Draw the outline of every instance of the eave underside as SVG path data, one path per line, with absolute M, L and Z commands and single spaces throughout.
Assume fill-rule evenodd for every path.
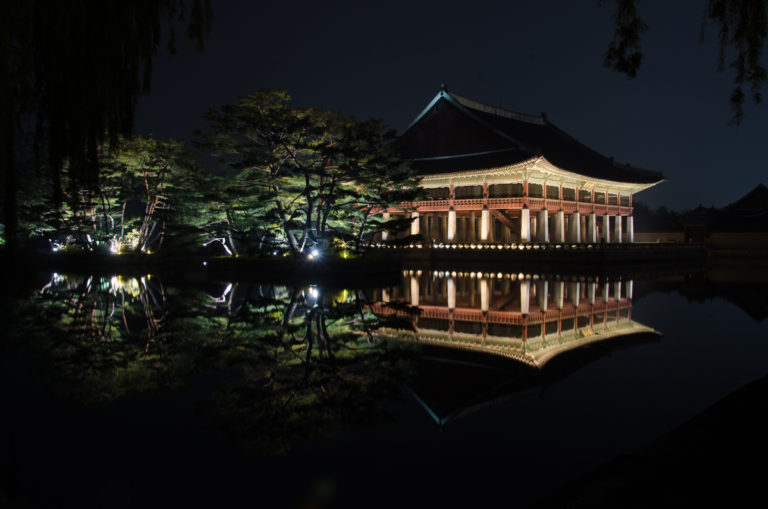
M 524 182 L 553 185 L 560 184 L 579 190 L 599 190 L 603 189 L 628 194 L 633 194 L 649 188 L 663 181 L 663 179 L 651 182 L 628 182 L 595 178 L 570 171 L 555 166 L 542 156 L 538 156 L 515 163 L 491 167 L 466 168 L 454 171 L 427 173 L 422 174 L 421 186 L 425 188 L 435 188 L 451 186 L 472 185 L 518 182 Z M 418 168 L 424 161 L 414 161 Z

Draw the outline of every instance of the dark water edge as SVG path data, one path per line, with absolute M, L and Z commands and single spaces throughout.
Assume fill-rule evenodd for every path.
M 764 485 L 768 469 L 765 458 L 768 451 L 768 413 L 765 409 L 765 403 L 768 399 L 768 376 L 750 383 L 725 397 L 681 426 L 639 449 L 619 456 L 580 478 L 557 490 L 555 494 L 538 501 L 534 506 L 538 508 L 611 508 L 680 507 L 721 505 L 730 507 L 754 505 L 757 500 L 764 500 Z

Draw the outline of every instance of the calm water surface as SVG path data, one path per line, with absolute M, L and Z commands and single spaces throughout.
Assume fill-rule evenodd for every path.
M 171 504 L 198 507 L 318 507 L 438 504 L 445 506 L 498 504 L 525 506 L 618 455 L 640 447 L 676 427 L 745 384 L 768 374 L 767 307 L 759 276 L 715 271 L 648 277 L 545 276 L 540 274 L 413 270 L 385 288 L 335 290 L 310 286 L 299 288 L 231 282 L 170 286 L 157 277 L 42 275 L 36 289 L 3 312 L 8 338 L 2 348 L 2 430 L 0 476 L 3 496 L 36 507 L 159 507 Z

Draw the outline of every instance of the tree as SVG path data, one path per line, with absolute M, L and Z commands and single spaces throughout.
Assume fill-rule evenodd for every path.
M 98 147 L 107 138 L 114 147 L 120 136 L 131 132 L 137 96 L 149 89 L 153 59 L 165 30 L 169 31 L 168 46 L 173 52 L 175 24 L 178 19 L 187 19 L 187 34 L 201 46 L 212 16 L 209 0 L 165 0 L 154 2 L 140 2 L 63 0 L 55 2 L 10 0 L 0 11 L 0 165 L 0 182 L 3 190 L 5 237 L 11 254 L 17 250 L 17 167 L 21 143 L 34 136 L 35 151 L 44 154 L 53 178 L 53 202 L 58 205 L 62 202 L 64 191 L 60 177 L 63 166 L 67 163 L 71 181 L 70 198 L 76 197 L 75 188 L 94 187 L 99 175 Z
M 763 51 L 768 33 L 768 0 L 708 0 L 703 21 L 713 22 L 717 30 L 720 47 L 718 70 L 723 71 L 726 66 L 726 54 L 730 51 L 736 52 L 727 66 L 735 70 L 734 85 L 730 98 L 733 115 L 731 122 L 737 124 L 742 121 L 744 114 L 744 104 L 746 97 L 743 86 L 749 86 L 753 103 L 758 104 L 762 100 L 761 89 L 768 75 L 761 61 Z M 616 3 L 616 9 L 612 17 L 616 26 L 614 37 L 604 56 L 604 66 L 627 75 L 629 79 L 635 78 L 643 60 L 643 54 L 640 45 L 640 37 L 648 28 L 639 15 L 637 8 L 637 0 L 597 0 L 601 5 L 611 1 Z
M 58 245 L 67 244 L 63 237 L 91 248 L 100 245 L 109 245 L 114 253 L 121 250 L 138 251 L 158 250 L 163 244 L 169 229 L 183 229 L 185 224 L 195 224 L 194 215 L 189 210 L 197 210 L 200 197 L 195 198 L 198 181 L 204 178 L 188 154 L 182 141 L 160 141 L 148 136 L 120 137 L 117 149 L 104 144 L 98 148 L 99 175 L 95 182 L 86 187 L 78 184 L 69 164 L 65 163 L 57 174 L 58 183 L 64 186 L 63 202 L 56 204 L 53 198 L 56 183 L 45 165 L 40 172 L 30 172 L 22 176 L 20 219 L 22 227 L 32 236 L 56 240 Z
M 367 235 L 380 226 L 381 221 L 373 218 L 373 214 L 390 205 L 411 199 L 417 191 L 417 182 L 408 165 L 399 159 L 393 132 L 375 120 L 361 122 L 334 113 L 313 108 L 290 108 L 288 92 L 279 90 L 261 90 L 219 110 L 210 111 L 206 116 L 211 128 L 202 137 L 200 145 L 219 157 L 222 164 L 228 169 L 226 189 L 229 200 L 226 213 L 228 224 L 240 212 L 252 226 L 261 225 L 267 235 L 281 234 L 293 255 L 298 256 L 317 245 L 329 246 L 334 241 L 351 242 L 358 250 Z

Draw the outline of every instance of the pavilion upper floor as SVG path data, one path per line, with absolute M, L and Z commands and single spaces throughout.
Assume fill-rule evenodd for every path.
M 622 182 L 593 178 L 564 170 L 553 165 L 541 155 L 516 164 L 493 168 L 424 175 L 420 184 L 424 191 L 424 198 L 418 201 L 400 204 L 402 209 L 420 212 L 462 211 L 530 209 L 535 212 L 546 210 L 556 212 L 621 216 L 631 216 L 633 211 L 632 204 L 633 195 L 655 184 Z

